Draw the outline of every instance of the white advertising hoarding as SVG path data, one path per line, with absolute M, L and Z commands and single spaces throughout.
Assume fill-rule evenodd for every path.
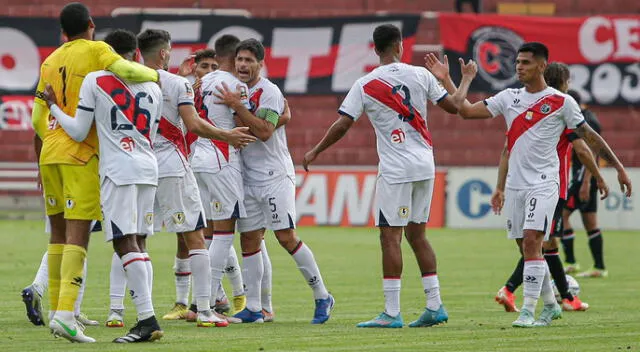
M 447 180 L 446 219 L 446 226 L 452 228 L 489 228 L 504 229 L 506 222 L 504 215 L 495 215 L 491 209 L 490 198 L 495 188 L 497 173 L 497 167 L 453 167 L 448 169 Z M 618 185 L 616 171 L 610 168 L 606 168 L 601 171 L 610 188 L 609 198 L 600 201 L 598 208 L 598 220 L 600 228 L 615 230 L 640 230 L 640 208 L 638 193 L 640 189 L 640 168 L 631 168 L 627 170 L 632 181 L 635 191 L 631 198 L 624 197 Z M 582 228 L 579 212 L 574 212 L 571 221 L 573 228 L 578 229 Z

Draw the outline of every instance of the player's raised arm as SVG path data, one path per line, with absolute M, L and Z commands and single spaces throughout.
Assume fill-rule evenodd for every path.
M 291 119 L 291 112 L 287 99 L 284 99 L 284 109 L 278 120 L 278 122 L 276 126 L 276 129 L 287 124 Z
M 157 71 L 133 61 L 127 60 L 118 54 L 105 42 L 94 42 L 93 48 L 94 52 L 98 59 L 102 68 L 113 73 L 124 80 L 134 82 L 158 82 L 159 76 Z
M 452 112 L 455 105 L 452 101 L 446 102 L 444 98 L 438 105 L 450 113 L 458 113 L 464 119 L 485 119 L 494 117 L 491 112 L 487 109 L 486 104 L 482 101 L 471 104 L 466 98 L 468 92 L 464 92 L 464 97 L 459 104 L 456 111 Z M 451 79 L 449 71 L 448 57 L 444 55 L 444 62 L 442 62 L 432 53 L 425 56 L 425 67 L 440 81 L 447 92 L 453 97 L 459 89 Z M 460 58 L 461 69 L 465 69 L 463 60 Z M 468 65 L 472 63 L 471 60 L 466 66 L 467 71 L 473 68 Z M 461 87 L 464 80 L 464 71 L 461 83 Z M 477 73 L 477 67 L 475 69 Z M 475 77 L 475 73 L 472 75 Z
M 256 138 L 248 134 L 250 128 L 246 127 L 238 127 L 231 130 L 226 130 L 218 128 L 206 122 L 199 117 L 194 105 L 190 104 L 181 104 L 178 109 L 180 115 L 189 131 L 201 137 L 223 141 L 228 143 L 234 147 L 239 149 L 256 140 Z
M 57 105 L 57 99 L 53 88 L 49 85 L 46 86 L 43 94 L 51 113 L 69 136 L 77 142 L 81 142 L 86 139 L 94 120 L 95 96 L 92 84 L 96 82 L 91 74 L 86 77 L 82 84 L 80 91 L 80 101 L 77 107 L 75 117 L 72 117 L 63 112 Z

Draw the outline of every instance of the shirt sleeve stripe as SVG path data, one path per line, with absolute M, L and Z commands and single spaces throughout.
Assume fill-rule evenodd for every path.
M 338 110 L 338 113 L 341 115 L 351 118 L 352 120 L 356 120 L 356 118 L 347 113 L 342 110 Z
M 448 92 L 445 92 L 440 98 L 436 100 L 436 103 L 438 103 L 448 96 Z
M 194 103 L 192 102 L 182 102 L 177 104 L 179 105 L 177 106 L 188 105 L 194 105 Z
M 90 112 L 92 112 L 95 110 L 92 108 L 87 107 L 79 105 L 78 104 L 77 109 L 78 109 Z

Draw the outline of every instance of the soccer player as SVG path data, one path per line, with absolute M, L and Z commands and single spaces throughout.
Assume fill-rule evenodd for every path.
M 590 170 L 586 169 L 581 161 L 574 152 L 571 158 L 572 164 L 572 178 L 569 190 L 569 197 L 563 211 L 563 219 L 565 226 L 562 238 L 562 242 L 565 255 L 565 269 L 567 273 L 574 273 L 581 269 L 575 258 L 573 243 L 575 235 L 569 220 L 571 214 L 576 210 L 580 211 L 583 224 L 587 233 L 589 246 L 594 262 L 593 268 L 575 276 L 580 277 L 605 277 L 609 275 L 605 267 L 603 255 L 603 235 L 597 223 L 597 183 Z M 601 127 L 596 115 L 583 104 L 581 104 L 581 96 L 573 90 L 568 92 L 577 101 L 588 125 L 600 135 Z
M 76 323 L 73 310 L 83 278 L 82 274 L 88 243 L 91 220 L 101 220 L 98 171 L 98 148 L 95 128 L 91 129 L 87 138 L 81 143 L 74 141 L 58 124 L 55 118 L 48 118 L 49 114 L 43 94 L 46 84 L 50 84 L 59 100 L 58 107 L 69 116 L 75 115 L 79 97 L 79 89 L 85 76 L 90 72 L 106 69 L 129 81 L 158 81 L 158 73 L 117 55 L 105 42 L 92 41 L 95 26 L 86 7 L 79 3 L 69 3 L 60 12 L 61 30 L 68 40 L 43 61 L 32 116 L 32 124 L 43 144 L 39 161 L 46 211 L 49 217 L 52 231 L 48 248 L 49 284 L 49 297 L 51 316 L 50 327 L 55 333 L 73 341 L 85 341 L 94 340 L 81 334 L 71 334 L 66 331 L 76 332 Z
M 415 255 L 422 275 L 422 281 L 426 298 L 426 308 L 420 317 L 408 326 L 413 327 L 433 326 L 448 321 L 448 315 L 441 301 L 435 253 L 425 235 L 434 184 L 435 169 L 431 136 L 426 123 L 428 99 L 449 113 L 456 113 L 466 94 L 470 83 L 477 70 L 474 62 L 462 63 L 463 77 L 461 88 L 454 95 L 449 95 L 439 84 L 433 75 L 423 68 L 399 62 L 403 52 L 401 32 L 395 25 L 385 24 L 374 28 L 373 39 L 376 54 L 380 57 L 380 66 L 355 82 L 338 111 L 340 117 L 329 129 L 321 141 L 310 151 L 306 153 L 303 162 L 304 170 L 326 149 L 342 138 L 364 111 L 373 124 L 376 135 L 377 149 L 380 160 L 376 189 L 375 222 L 380 229 L 380 239 L 382 248 L 383 288 L 385 300 L 385 310 L 372 320 L 360 323 L 357 327 L 401 328 L 404 324 L 400 312 L 400 297 L 402 265 L 401 243 L 403 231 Z
M 167 72 L 171 48 L 171 39 L 169 33 L 163 30 L 154 30 L 148 29 L 138 36 L 139 45 L 145 65 L 159 70 L 163 94 L 166 100 L 163 109 L 163 116 L 160 121 L 158 138 L 154 143 L 154 150 L 158 159 L 159 169 L 159 180 L 155 207 L 157 216 L 156 225 L 163 223 L 168 231 L 178 233 L 182 235 L 189 250 L 190 266 L 194 279 L 194 294 L 198 311 L 197 325 L 207 327 L 211 326 L 222 327 L 228 326 L 228 322 L 211 312 L 210 305 L 211 288 L 210 284 L 209 253 L 205 245 L 202 229 L 205 227 L 202 204 L 196 181 L 188 159 L 185 135 L 185 125 L 188 130 L 202 137 L 222 141 L 240 149 L 256 138 L 242 132 L 247 128 L 228 130 L 217 128 L 200 119 L 194 106 L 194 95 L 192 87 L 185 78 Z
M 48 84 L 45 94 L 52 114 L 72 139 L 80 143 L 86 139 L 95 119 L 100 149 L 99 169 L 101 203 L 104 219 L 106 240 L 112 242 L 114 250 L 120 258 L 131 288 L 131 295 L 138 313 L 138 322 L 124 337 L 116 338 L 114 342 L 123 343 L 153 341 L 161 338 L 163 333 L 155 317 L 148 282 L 150 273 L 136 237 L 150 235 L 153 231 L 153 205 L 158 178 L 158 166 L 152 148 L 162 110 L 162 93 L 158 85 L 150 82 L 134 84 L 127 83 L 108 71 L 97 71 L 88 74 L 82 83 L 76 117 L 70 117 L 57 106 L 55 94 Z M 135 35 L 128 31 L 118 30 L 109 34 L 105 40 L 113 44 L 119 54 L 132 61 L 137 47 Z
M 310 248 L 299 239 L 295 231 L 295 170 L 288 150 L 285 128 L 280 126 L 288 122 L 288 118 L 280 119 L 285 112 L 285 102 L 284 97 L 278 87 L 267 79 L 259 75 L 264 63 L 265 51 L 263 45 L 255 39 L 248 39 L 239 43 L 234 52 L 236 76 L 249 87 L 250 108 L 245 107 L 239 98 L 229 90 L 225 82 L 212 94 L 236 112 L 239 123 L 250 128 L 250 131 L 260 140 L 241 151 L 245 199 L 244 203 L 248 217 L 238 219 L 238 228 L 241 233 L 241 242 L 243 254 L 243 272 L 247 293 L 247 307 L 234 316 L 245 323 L 273 321 L 273 311 L 271 305 L 270 284 L 271 276 L 264 277 L 265 262 L 269 259 L 263 239 L 266 228 L 273 230 L 281 246 L 289 252 L 313 292 L 315 303 L 315 310 L 311 324 L 322 324 L 328 320 L 335 301 L 333 297 L 326 289 L 320 271 Z
M 581 160 L 585 160 L 585 164 L 594 174 L 601 185 L 605 196 L 608 192 L 608 188 L 602 177 L 589 148 L 572 130 L 565 130 L 561 137 L 557 147 L 557 152 L 559 160 L 559 199 L 554 212 L 550 239 L 543 244 L 544 257 L 562 300 L 562 309 L 568 311 L 584 311 L 588 309 L 589 305 L 570 293 L 563 266 L 558 254 L 558 240 L 562 235 L 562 210 L 567 198 L 569 153 L 572 147 Z M 521 256 L 514 271 L 503 288 L 499 290 L 495 298 L 496 302 L 504 306 L 506 312 L 517 312 L 514 292 L 522 284 L 524 265 L 524 261 Z M 568 66 L 561 63 L 554 62 L 549 64 L 545 70 L 544 77 L 547 84 L 552 87 L 566 94 L 568 89 L 570 74 Z M 506 144 L 501 155 L 497 185 L 491 201 L 494 212 L 499 215 L 504 204 L 504 191 L 508 166 L 508 153 Z
M 189 321 L 196 319 L 197 307 L 193 303 L 187 308 L 190 284 L 190 271 L 187 248 L 181 236 L 178 236 L 177 251 L 174 267 L 176 288 L 176 302 L 173 308 L 162 318 L 168 320 L 185 319 Z M 207 74 L 218 69 L 218 64 L 215 58 L 215 51 L 211 49 L 203 49 L 198 51 L 192 56 L 193 64 L 190 63 L 191 59 L 185 60 L 179 71 L 180 75 L 185 76 L 193 73 L 195 77 L 193 88 L 195 96 L 194 103 L 200 117 L 208 121 L 206 114 L 202 108 L 201 78 Z M 246 303 L 246 297 L 244 293 L 244 285 L 236 253 L 232 246 L 230 251 L 225 273 L 232 284 L 233 294 L 234 311 L 243 310 Z M 202 184 L 202 179 L 199 175 L 197 165 L 192 165 L 202 199 L 207 225 L 203 230 L 206 248 L 209 248 L 212 240 L 213 229 L 211 207 L 207 205 L 209 201 L 207 196 L 206 185 Z M 228 313 L 231 309 L 222 284 L 218 287 L 212 287 L 211 302 L 215 302 L 214 307 L 218 313 Z M 193 154 L 198 135 L 188 132 L 186 136 L 190 158 Z
M 519 318 L 511 324 L 515 327 L 547 326 L 563 312 L 554 297 L 549 271 L 542 254 L 542 243 L 550 235 L 551 221 L 558 200 L 559 164 L 557 153 L 557 144 L 565 128 L 571 129 L 602 157 L 616 167 L 621 188 L 628 197 L 631 193 L 631 182 L 623 166 L 604 140 L 586 124 L 575 101 L 569 96 L 547 85 L 544 79 L 548 58 L 548 49 L 542 43 L 530 42 L 519 47 L 516 63 L 517 78 L 525 87 L 517 89 L 506 89 L 487 99 L 471 104 L 466 100 L 458 113 L 464 119 L 481 119 L 504 115 L 508 130 L 509 171 L 506 183 L 505 202 L 508 237 L 516 240 L 524 258 L 524 302 Z M 448 74 L 448 67 L 436 60 L 427 60 L 427 66 L 441 80 L 448 91 L 455 91 L 455 87 Z M 541 295 L 544 302 L 544 308 L 537 321 L 534 316 L 536 305 Z

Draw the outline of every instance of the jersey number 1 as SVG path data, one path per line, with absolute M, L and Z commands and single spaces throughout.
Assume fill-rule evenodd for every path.
M 62 93 L 63 95 L 63 105 L 66 106 L 67 104 L 66 90 L 67 88 L 67 79 L 66 66 L 63 66 L 59 68 L 59 73 L 61 74 L 63 87 Z

